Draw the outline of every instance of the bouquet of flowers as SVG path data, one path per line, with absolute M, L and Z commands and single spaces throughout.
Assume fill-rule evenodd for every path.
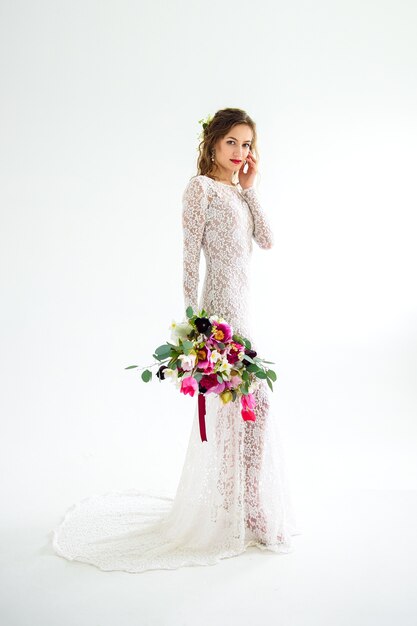
M 205 395 L 209 393 L 217 393 L 224 404 L 240 398 L 242 419 L 255 421 L 254 408 L 256 404 L 253 393 L 260 385 L 260 379 L 265 379 L 273 392 L 272 382 L 276 381 L 276 372 L 263 365 L 274 363 L 260 358 L 252 348 L 249 340 L 235 333 L 231 325 L 223 318 L 216 315 L 207 316 L 207 312 L 203 308 L 196 315 L 190 305 L 186 310 L 187 319 L 180 323 L 173 321 L 170 328 L 172 341 L 157 347 L 153 356 L 158 360 L 151 365 L 144 368 L 141 377 L 144 382 L 150 382 L 153 372 L 147 368 L 159 364 L 156 374 L 160 382 L 169 378 L 183 394 L 193 396 L 198 393 L 199 422 L 201 441 L 207 441 L 205 426 Z M 138 368 L 138 365 L 130 365 L 124 369 Z

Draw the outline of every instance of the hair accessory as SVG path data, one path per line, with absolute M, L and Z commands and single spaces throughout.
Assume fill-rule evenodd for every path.
M 204 137 L 204 133 L 205 129 L 210 123 L 214 117 L 210 114 L 209 113 L 206 117 L 199 120 L 198 123 L 201 124 L 202 128 L 199 134 L 198 135 L 199 140 L 202 141 Z

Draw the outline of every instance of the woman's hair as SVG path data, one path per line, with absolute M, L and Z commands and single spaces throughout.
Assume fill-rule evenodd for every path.
M 251 151 L 257 159 L 259 165 L 259 157 L 257 147 L 257 141 L 256 124 L 244 110 L 237 108 L 226 108 L 217 111 L 209 123 L 203 128 L 202 135 L 202 139 L 199 144 L 198 149 L 199 153 L 197 161 L 197 175 L 206 175 L 211 177 L 216 174 L 217 164 L 211 160 L 213 149 L 218 140 L 226 136 L 235 124 L 246 124 L 251 128 L 253 135 L 251 143 Z

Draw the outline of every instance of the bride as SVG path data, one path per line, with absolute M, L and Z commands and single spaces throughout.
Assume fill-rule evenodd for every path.
M 255 399 L 255 421 L 243 421 L 239 402 L 224 403 L 213 393 L 206 395 L 206 441 L 201 442 L 197 403 L 186 455 L 175 497 L 171 499 L 137 490 L 115 491 L 87 497 L 69 508 L 60 524 L 53 531 L 53 548 L 58 555 L 67 559 L 89 563 L 105 571 L 118 570 L 137 572 L 153 569 L 171 569 L 193 565 L 213 565 L 221 559 L 238 555 L 251 546 L 281 554 L 293 551 L 292 536 L 299 534 L 292 507 L 276 416 L 271 409 L 270 394 L 265 379 L 260 379 L 253 391 Z M 207 314 L 223 317 L 232 327 L 234 332 L 249 339 L 256 354 L 256 337 L 251 332 L 249 316 L 250 288 L 249 272 L 253 241 L 262 249 L 271 249 L 274 239 L 268 217 L 261 206 L 255 184 L 258 169 L 256 125 L 246 112 L 237 108 L 225 108 L 204 120 L 197 165 L 198 173 L 187 182 L 182 198 L 184 310 L 191 306 L 195 314 L 203 308 Z M 198 297 L 200 251 L 205 255 L 206 271 L 200 301 Z

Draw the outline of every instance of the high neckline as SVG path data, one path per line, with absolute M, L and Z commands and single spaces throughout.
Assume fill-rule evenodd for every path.
M 230 184 L 220 181 L 218 181 L 206 175 L 203 175 L 207 178 L 208 178 L 214 182 L 226 186 L 233 188 L 238 188 L 238 184 Z

